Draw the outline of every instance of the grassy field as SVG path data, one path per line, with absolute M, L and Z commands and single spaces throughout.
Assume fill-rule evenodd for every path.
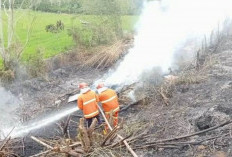
M 29 41 L 24 51 L 22 56 L 22 60 L 25 61 L 29 59 L 30 54 L 35 53 L 38 49 L 42 49 L 44 53 L 44 58 L 48 58 L 60 53 L 62 53 L 70 49 L 75 45 L 72 39 L 68 34 L 67 29 L 71 28 L 72 25 L 76 26 L 81 25 L 80 20 L 91 22 L 92 20 L 97 21 L 96 16 L 86 15 L 80 15 L 60 14 L 50 13 L 38 12 L 23 10 L 25 11 L 16 11 L 15 19 L 18 21 L 15 26 L 16 29 L 15 34 L 18 40 L 22 43 L 26 42 L 28 32 L 28 28 L 31 26 L 31 32 Z M 122 16 L 122 22 L 123 30 L 128 32 L 132 32 L 135 24 L 138 18 L 137 16 Z M 50 24 L 56 24 L 57 20 L 61 20 L 64 24 L 65 29 L 61 32 L 57 33 L 46 32 L 45 27 Z M 7 17 L 3 12 L 4 16 L 4 32 L 6 38 L 7 32 Z

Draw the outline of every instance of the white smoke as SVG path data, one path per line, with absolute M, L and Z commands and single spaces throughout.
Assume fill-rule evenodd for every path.
M 5 90 L 4 88 L 0 87 L 0 97 L 1 95 L 0 102 L 0 131 L 4 128 L 12 128 L 20 123 L 19 118 L 16 114 L 15 112 L 17 108 L 18 108 L 20 103 L 19 99 L 18 99 L 11 93 Z
M 138 81 L 143 73 L 149 71 L 155 67 L 160 67 L 163 72 L 167 72 L 168 68 L 171 67 L 174 60 L 174 53 L 183 48 L 184 42 L 191 40 L 191 42 L 194 46 L 187 52 L 194 53 L 198 47 L 199 48 L 201 42 L 204 37 L 208 38 L 213 30 L 220 28 L 224 20 L 232 15 L 232 0 L 163 0 L 161 1 L 157 1 L 147 2 L 138 24 L 137 31 L 138 32 L 135 38 L 134 45 L 135 45 L 129 52 L 114 72 L 110 72 L 105 80 L 106 85 L 126 85 Z

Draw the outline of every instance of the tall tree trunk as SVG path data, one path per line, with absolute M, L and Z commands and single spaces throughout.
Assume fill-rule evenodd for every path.
M 4 40 L 3 33 L 3 26 L 2 11 L 2 0 L 0 0 L 0 53 L 3 58 L 4 58 L 5 54 Z
M 9 0 L 9 9 L 8 24 L 8 45 L 7 45 L 9 49 L 10 47 L 11 46 L 14 32 L 14 21 L 13 23 L 14 19 L 14 9 L 13 11 L 14 7 L 13 9 L 14 0 Z

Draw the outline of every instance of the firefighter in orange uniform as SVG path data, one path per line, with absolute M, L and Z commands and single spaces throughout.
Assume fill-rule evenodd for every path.
M 87 125 L 89 128 L 94 118 L 97 118 L 99 124 L 101 124 L 100 116 L 99 115 L 99 111 L 97 103 L 99 101 L 98 97 L 94 91 L 93 91 L 89 88 L 87 83 L 80 83 L 79 85 L 80 91 L 80 95 L 77 102 L 78 103 L 78 107 L 82 110 L 85 118 L 87 122 Z
M 103 83 L 99 83 L 97 86 L 99 101 L 100 102 L 102 103 L 102 106 L 105 113 L 105 115 L 108 121 L 111 117 L 110 117 L 112 114 L 114 128 L 118 123 L 118 118 L 119 106 L 118 97 L 115 91 L 109 88 L 105 87 Z M 106 131 L 106 133 L 108 128 L 106 124 L 105 131 Z

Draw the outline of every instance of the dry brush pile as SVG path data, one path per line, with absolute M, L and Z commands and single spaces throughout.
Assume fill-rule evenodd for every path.
M 88 59 L 84 60 L 83 64 L 81 65 L 84 67 L 92 67 L 98 69 L 103 69 L 111 67 L 112 65 L 118 61 L 121 57 L 125 55 L 127 51 L 132 44 L 132 39 L 127 40 L 127 39 L 123 40 L 120 40 L 114 43 L 113 45 L 101 47 L 101 46 L 93 50 L 93 55 L 90 55 Z
M 31 157 L 42 156 L 69 156 L 67 155 L 79 157 L 82 156 L 99 156 L 100 153 L 102 157 L 103 156 L 113 156 L 113 154 L 116 154 L 116 156 L 121 156 L 120 153 L 124 152 L 122 151 L 118 152 L 115 150 L 123 145 L 123 144 L 133 152 L 133 151 L 130 147 L 126 141 L 130 136 L 126 136 L 128 137 L 124 138 L 118 134 L 118 131 L 123 127 L 119 125 L 113 128 L 109 127 L 111 131 L 106 135 L 102 135 L 102 128 L 103 127 L 99 126 L 96 127 L 97 123 L 97 119 L 95 119 L 89 128 L 85 128 L 84 120 L 85 119 L 81 118 L 77 132 L 78 132 L 76 139 L 67 138 L 70 136 L 68 136 L 64 137 L 56 140 L 57 139 L 47 139 L 37 138 L 33 136 L 30 137 L 36 142 L 42 145 L 47 149 L 43 152 L 34 155 Z

